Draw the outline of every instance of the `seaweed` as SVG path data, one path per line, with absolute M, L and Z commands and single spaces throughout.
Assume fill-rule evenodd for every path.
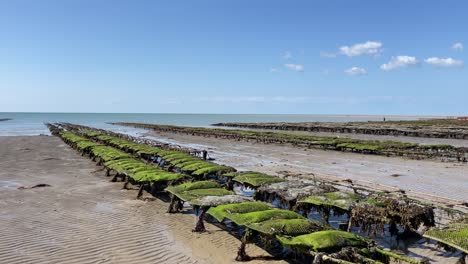
M 78 127 L 79 133 L 87 137 L 104 143 L 111 146 L 133 154 L 137 154 L 141 156 L 158 156 L 164 160 L 167 163 L 174 167 L 180 168 L 180 170 L 198 177 L 201 176 L 213 174 L 219 174 L 236 170 L 231 167 L 221 165 L 200 159 L 191 155 L 185 151 L 169 150 L 162 149 L 157 147 L 135 142 L 126 138 L 118 137 L 118 134 L 105 134 L 111 132 L 98 131 L 91 128 L 69 124 L 68 126 L 76 128 Z M 65 132 L 72 134 L 80 140 L 86 140 L 88 139 L 77 136 L 70 132 Z
M 427 231 L 423 234 L 423 237 L 429 238 L 437 241 L 444 244 L 462 251 L 468 254 L 468 218 L 466 218 L 461 221 L 454 222 L 449 224 L 446 228 L 440 229 L 431 229 Z
M 339 209 L 345 211 L 349 211 L 354 204 L 358 202 L 358 200 L 362 198 L 362 196 L 355 193 L 337 192 L 328 192 L 322 194 L 312 195 L 298 201 L 298 204 L 308 204 L 313 205 L 320 208 L 321 207 L 332 208 Z
M 215 196 L 232 195 L 235 193 L 222 188 L 209 188 L 207 189 L 197 189 L 181 192 L 174 194 L 176 196 L 180 199 L 184 201 L 187 201 L 191 203 L 196 203 L 196 200 L 200 199 L 207 196 Z
M 429 227 L 435 226 L 434 211 L 432 206 L 422 204 L 410 199 L 406 199 L 403 197 L 393 197 L 378 195 L 359 202 L 352 208 L 349 223 L 350 221 L 350 226 L 361 227 L 361 231 L 375 234 L 380 233 L 385 233 L 385 224 L 389 224 L 389 230 L 391 235 L 397 235 L 397 230 L 396 225 L 399 225 L 407 231 L 415 231 L 422 225 Z
M 255 188 L 263 185 L 281 182 L 285 181 L 284 180 L 278 177 L 273 176 L 258 172 L 255 172 L 249 171 L 247 172 L 239 172 L 234 176 L 232 180 L 239 183 L 250 186 Z
M 282 245 L 296 251 L 305 253 L 310 251 L 317 252 L 322 252 L 331 253 L 341 249 L 341 248 L 350 246 L 355 247 L 364 248 L 368 246 L 368 241 L 361 237 L 357 235 L 348 232 L 336 230 L 324 230 L 309 234 L 293 237 L 281 236 L 277 236 L 277 238 Z
M 272 208 L 269 204 L 261 202 L 244 202 L 242 203 L 230 204 L 217 206 L 209 209 L 207 213 L 215 218 L 217 221 L 222 222 L 224 218 L 225 218 L 229 215 L 234 214 L 243 214 L 251 212 L 261 211 L 268 210 Z
M 274 219 L 251 223 L 246 225 L 247 227 L 260 233 L 264 235 L 268 235 L 273 236 L 277 235 L 288 236 L 295 236 L 315 232 L 324 229 L 324 226 L 318 222 L 306 219 L 298 218 L 282 218 L 278 219 Z
M 423 261 L 418 260 L 402 255 L 396 253 L 388 250 L 384 250 L 379 248 L 375 248 L 376 258 L 387 263 L 394 263 L 403 262 L 412 264 L 416 264 L 425 263 L 424 259 Z
M 306 219 L 298 214 L 294 212 L 289 210 L 275 209 L 270 209 L 268 210 L 263 210 L 245 213 L 229 214 L 231 215 L 227 216 L 230 220 L 239 225 L 247 225 L 253 223 L 257 223 L 262 222 L 267 220 L 284 219 Z
M 197 181 L 195 182 L 183 183 L 183 184 L 171 186 L 167 187 L 165 190 L 173 194 L 181 193 L 181 192 L 193 190 L 198 189 L 219 188 L 222 186 L 218 183 L 213 181 Z

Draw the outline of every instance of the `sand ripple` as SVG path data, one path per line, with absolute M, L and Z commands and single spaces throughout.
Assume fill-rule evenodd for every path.
M 0 187 L 0 263 L 16 264 L 31 263 L 69 263 L 73 264 L 96 263 L 235 263 L 234 259 L 240 241 L 226 232 L 212 225 L 206 225 L 208 234 L 196 234 L 191 232 L 197 218 L 191 214 L 166 215 L 168 204 L 158 199 L 152 199 L 146 202 L 134 199 L 136 191 L 121 190 L 122 183 L 111 183 L 102 171 L 97 170 L 95 164 L 61 143 L 60 139 L 53 137 L 0 137 L 0 181 L 4 187 Z M 39 183 L 49 183 L 52 187 L 22 190 L 18 190 L 13 183 L 29 186 Z M 266 252 L 255 246 L 249 246 L 249 254 L 267 256 Z M 33 149 L 27 152 L 17 150 L 25 148 Z M 274 260 L 267 263 L 280 263 Z

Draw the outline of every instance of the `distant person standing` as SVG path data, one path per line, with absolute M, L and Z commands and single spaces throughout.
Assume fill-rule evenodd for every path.
M 207 150 L 203 150 L 202 152 L 203 158 L 203 160 L 207 160 Z
M 384 118 L 383 116 L 383 122 L 387 121 L 386 120 L 385 116 Z

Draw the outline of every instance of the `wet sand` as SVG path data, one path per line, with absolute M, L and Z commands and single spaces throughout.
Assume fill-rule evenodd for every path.
M 459 203 L 468 200 L 468 164 L 454 163 L 446 163 L 437 161 L 404 159 L 400 157 L 388 157 L 311 149 L 301 149 L 286 145 L 262 144 L 250 142 L 201 137 L 182 134 L 171 134 L 152 131 L 148 131 L 146 135 L 153 136 L 157 139 L 192 147 L 208 149 L 210 154 L 216 158 L 216 162 L 226 164 L 241 170 L 254 170 L 276 175 L 280 175 L 284 172 L 299 174 L 308 174 L 312 173 L 318 177 L 333 179 L 351 179 L 355 182 L 365 186 L 388 190 L 403 189 L 414 197 L 426 200 L 449 203 Z
M 59 138 L 47 136 L 33 136 L 29 137 L 0 137 L 0 262 L 7 263 L 233 263 L 240 241 L 226 232 L 211 224 L 205 224 L 208 232 L 203 234 L 191 233 L 196 221 L 196 216 L 187 213 L 170 215 L 165 213 L 168 204 L 145 193 L 146 201 L 135 200 L 136 191 L 121 190 L 122 183 L 111 183 L 93 162 L 81 156 L 62 142 Z M 249 245 L 247 251 L 253 256 L 270 256 L 265 251 L 254 245 Z M 18 186 L 31 186 L 40 183 L 48 184 L 52 187 L 17 190 Z M 286 263 L 281 261 L 254 261 L 248 263 Z

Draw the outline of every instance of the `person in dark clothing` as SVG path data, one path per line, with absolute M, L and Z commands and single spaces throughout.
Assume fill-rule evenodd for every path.
M 202 151 L 203 156 L 203 160 L 207 160 L 207 153 L 209 153 L 205 150 Z

